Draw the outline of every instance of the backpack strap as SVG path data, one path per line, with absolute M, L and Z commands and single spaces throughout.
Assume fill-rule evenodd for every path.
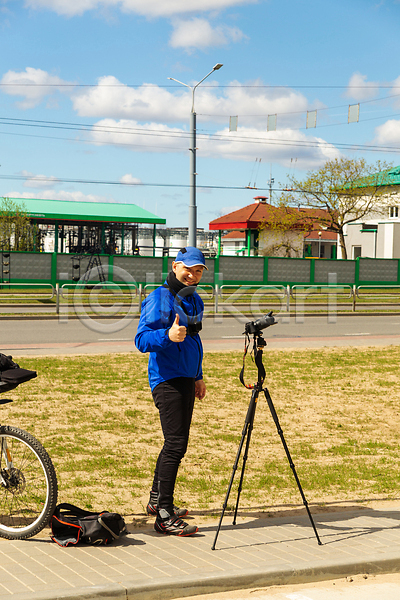
M 80 508 L 74 505 L 67 503 L 62 503 L 57 505 L 54 512 L 54 516 L 59 519 L 63 517 L 77 517 L 79 518 L 89 516 L 93 516 L 99 514 L 96 512 L 88 511 Z

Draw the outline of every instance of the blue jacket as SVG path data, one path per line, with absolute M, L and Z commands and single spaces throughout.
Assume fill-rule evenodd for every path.
M 136 346 L 141 353 L 149 352 L 148 374 L 151 391 L 160 383 L 176 377 L 189 377 L 197 380 L 202 379 L 202 362 L 203 352 L 201 340 L 197 332 L 195 336 L 186 335 L 183 342 L 177 343 L 170 340 L 168 336 L 168 332 L 174 321 L 177 313 L 179 317 L 179 325 L 187 326 L 189 322 L 199 322 L 203 318 L 204 304 L 197 292 L 184 297 L 176 296 L 166 287 L 158 287 L 142 303 L 141 315 L 135 339 Z

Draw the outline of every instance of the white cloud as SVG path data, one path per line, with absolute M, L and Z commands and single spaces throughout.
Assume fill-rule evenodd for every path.
M 172 91 L 153 84 L 149 85 L 145 84 L 138 88 L 129 88 L 112 75 L 100 78 L 97 86 L 73 94 L 73 107 L 81 117 L 102 117 L 116 119 L 131 119 L 135 121 L 147 121 L 165 123 L 188 122 L 192 99 L 191 92 L 182 86 L 172 83 L 179 88 Z M 249 82 L 249 87 L 234 80 L 229 87 L 222 91 L 217 87 L 200 87 L 196 90 L 195 101 L 195 108 L 201 120 L 228 122 L 230 115 L 239 115 L 240 122 L 245 125 L 256 124 L 263 128 L 263 118 L 266 124 L 267 115 L 279 113 L 278 119 L 280 126 L 300 124 L 298 112 L 305 112 L 309 107 L 306 97 L 297 91 L 284 88 L 264 88 L 261 81 Z M 208 85 L 213 83 L 212 78 Z
M 136 151 L 161 152 L 177 152 L 187 150 L 188 146 L 188 133 L 180 128 L 176 128 L 168 127 L 162 124 L 154 123 L 150 123 L 140 124 L 136 121 L 123 119 L 118 121 L 111 119 L 103 119 L 94 125 L 91 135 L 91 139 L 95 144 L 102 145 L 112 144 L 113 145 L 125 145 Z
M 392 119 L 388 121 L 382 125 L 376 128 L 376 132 L 375 143 L 385 145 L 389 145 L 393 144 L 398 145 L 400 142 L 400 121 Z
M 130 184 L 135 185 L 140 184 L 143 182 L 138 178 L 136 178 L 131 175 L 133 174 L 125 174 L 120 178 L 120 182 L 126 184 Z
M 186 14 L 196 12 L 213 11 L 256 2 L 258 0 L 25 0 L 25 6 L 30 8 L 37 9 L 45 8 L 53 11 L 58 14 L 70 17 L 76 15 L 82 15 L 85 11 L 108 8 L 116 8 L 126 13 L 134 13 L 145 16 L 152 17 L 168 17 L 180 14 Z
M 55 184 L 59 183 L 59 181 L 56 177 L 52 176 L 39 175 L 35 175 L 25 170 L 20 173 L 28 179 L 23 183 L 24 187 L 35 188 L 53 188 Z
M 73 94 L 73 106 L 79 116 L 94 117 L 130 118 L 137 120 L 154 120 L 173 121 L 177 119 L 177 114 L 183 112 L 184 105 L 188 104 L 187 112 L 190 110 L 190 105 L 185 93 L 185 99 L 176 97 L 168 91 L 153 84 L 145 84 L 138 88 L 131 88 L 123 84 L 116 78 L 112 76 L 106 76 L 99 79 L 98 86 Z
M 340 152 L 331 144 L 318 137 L 309 136 L 299 131 L 288 129 L 284 129 L 274 132 L 268 132 L 247 128 L 239 128 L 237 132 L 230 134 L 227 128 L 217 133 L 229 141 L 215 141 L 209 140 L 205 145 L 201 140 L 197 144 L 200 154 L 228 159 L 253 161 L 255 156 L 261 157 L 263 162 L 274 162 L 286 167 L 295 151 L 297 160 L 296 166 L 301 169 L 312 169 L 317 167 L 329 160 L 340 156 Z
M 377 97 L 379 94 L 379 82 L 367 82 L 367 76 L 357 72 L 351 76 L 345 96 L 353 99 L 357 101 L 363 101 L 371 99 Z
M 85 194 L 80 191 L 60 191 L 42 190 L 40 194 L 27 192 L 11 191 L 5 195 L 6 197 L 23 199 L 36 198 L 54 200 L 59 200 L 83 202 L 110 202 L 111 198 L 109 197 L 91 194 Z
M 2 85 L 2 91 L 9 95 L 23 97 L 26 99 L 16 104 L 23 109 L 31 108 L 39 104 L 47 96 L 52 95 L 58 92 L 68 93 L 71 89 L 70 85 L 73 86 L 70 82 L 65 81 L 58 77 L 40 69 L 36 69 L 29 66 L 22 72 L 9 71 L 5 73 L 0 81 Z
M 332 145 L 317 137 L 307 135 L 302 132 L 291 129 L 284 129 L 274 132 L 247 127 L 240 127 L 236 133 L 229 133 L 228 127 L 209 135 L 197 135 L 198 157 L 221 158 L 243 161 L 253 161 L 255 156 L 260 156 L 264 162 L 277 162 L 286 167 L 295 150 L 297 159 L 297 167 L 304 169 L 311 169 L 321 165 L 327 160 L 340 156 L 339 151 Z M 131 150 L 141 152 L 188 152 L 189 140 L 189 135 L 186 130 L 178 128 L 170 128 L 156 123 L 140 124 L 134 121 L 105 119 L 96 124 L 91 136 L 94 143 L 103 145 L 110 144 L 126 144 Z
M 174 48 L 194 48 L 201 49 L 209 47 L 215 47 L 227 45 L 231 42 L 237 42 L 246 37 L 240 29 L 235 27 L 229 27 L 225 25 L 219 26 L 213 28 L 208 20 L 201 18 L 193 18 L 188 20 L 180 19 L 175 19 L 173 22 L 174 29 L 170 41 L 170 45 Z

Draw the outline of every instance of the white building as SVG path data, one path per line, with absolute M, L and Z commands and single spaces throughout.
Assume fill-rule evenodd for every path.
M 348 258 L 353 259 L 358 257 L 381 258 L 391 259 L 400 257 L 400 194 L 391 194 L 388 205 L 384 212 L 372 214 L 360 220 L 345 226 L 344 230 L 346 247 Z

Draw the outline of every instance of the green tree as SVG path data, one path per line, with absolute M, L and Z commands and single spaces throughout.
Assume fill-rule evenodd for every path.
M 325 209 L 329 215 L 326 228 L 338 234 L 343 258 L 347 258 L 347 253 L 345 245 L 344 229 L 345 225 L 359 220 L 372 214 L 384 214 L 387 208 L 387 201 L 385 197 L 390 183 L 390 165 L 380 161 L 374 164 L 369 164 L 363 159 L 350 159 L 345 157 L 328 161 L 318 170 L 308 172 L 304 180 L 299 180 L 294 177 L 289 177 L 290 189 L 284 196 L 287 204 L 300 203 L 314 209 Z
M 0 250 L 32 251 L 34 249 L 35 237 L 37 234 L 37 226 L 31 224 L 23 203 L 18 203 L 11 199 L 4 197 L 0 199 Z

